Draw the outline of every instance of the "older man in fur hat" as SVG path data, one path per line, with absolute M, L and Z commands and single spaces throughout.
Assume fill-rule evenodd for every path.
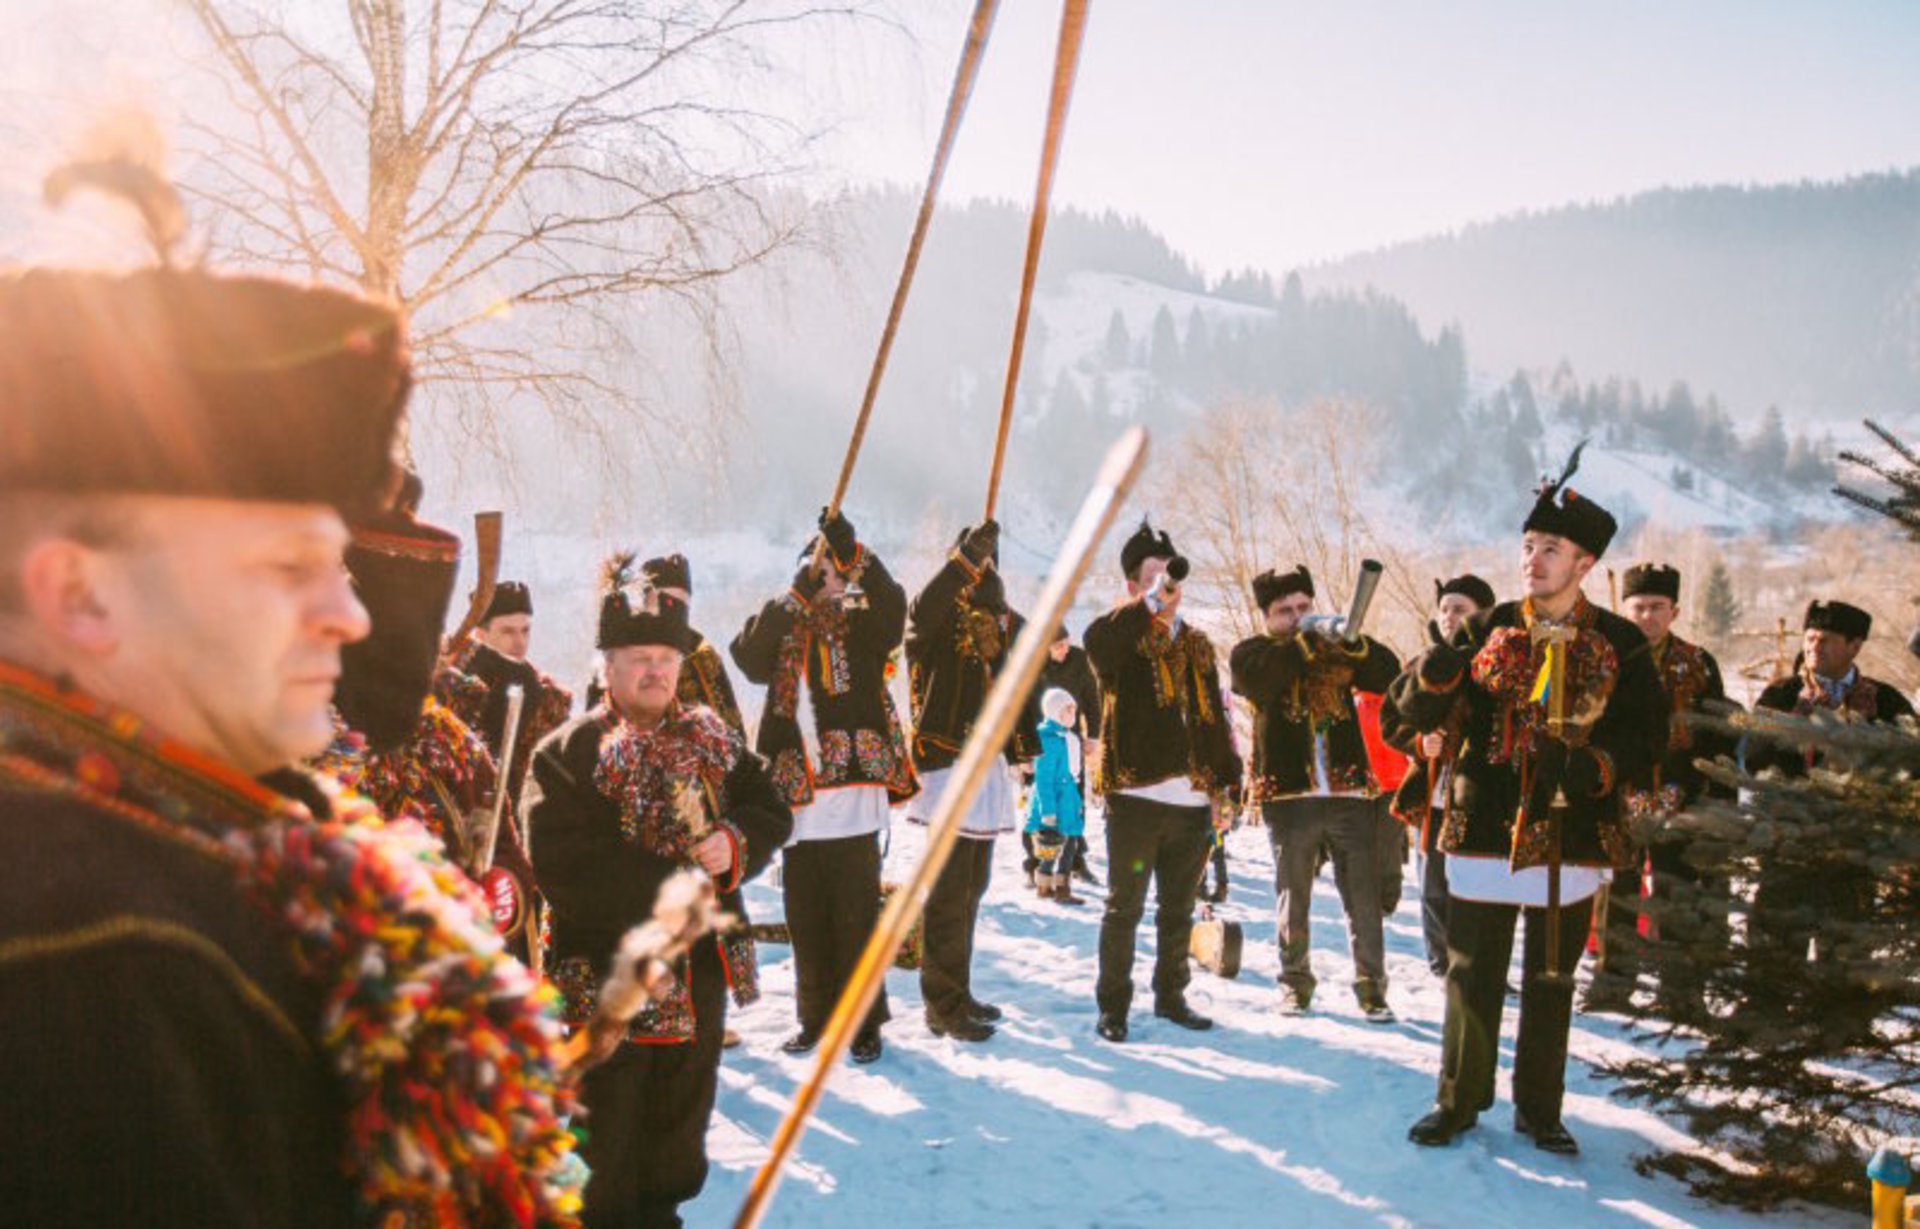
M 1418 733 L 1441 731 L 1466 697 L 1451 785 L 1452 809 L 1438 840 L 1448 857 L 1450 954 L 1440 1080 L 1434 1108 L 1408 1132 L 1418 1145 L 1444 1145 L 1472 1127 L 1492 1104 L 1500 1022 L 1516 923 L 1526 913 L 1519 1029 L 1513 1080 L 1516 1128 L 1546 1152 L 1574 1153 L 1578 1146 L 1561 1117 L 1574 969 L 1588 934 L 1593 897 L 1629 848 L 1621 809 L 1624 786 L 1646 780 L 1665 745 L 1667 709 L 1644 637 L 1630 622 L 1587 601 L 1580 586 L 1616 533 L 1614 516 L 1564 485 L 1579 463 L 1577 448 L 1559 480 L 1543 485 L 1521 531 L 1520 574 L 1525 596 L 1471 619 L 1451 642 L 1431 648 L 1394 682 L 1394 702 Z M 1549 950 L 1548 929 L 1556 931 L 1557 950 Z
M 722 910 L 745 921 L 740 886 L 763 870 L 790 833 L 791 815 L 760 760 L 716 713 L 678 700 L 679 673 L 691 640 L 683 603 L 666 600 L 632 574 L 632 556 L 619 556 L 605 570 L 597 641 L 608 689 L 604 703 L 553 732 L 536 751 L 523 805 L 538 873 L 552 910 L 551 977 L 562 993 L 566 1020 L 578 1026 L 591 1019 L 609 955 L 626 929 L 649 918 L 660 884 L 680 869 L 697 865 L 720 887 Z M 758 997 L 752 943 L 743 925 L 719 937 L 702 937 L 675 968 L 673 989 L 635 1018 L 614 1057 L 587 1074 L 581 1087 L 590 1125 L 582 1151 L 592 1168 L 583 1219 L 590 1226 L 678 1226 L 678 1206 L 701 1192 L 707 1173 L 705 1139 L 714 1103 L 728 990 L 741 1005 Z
M 39 1225 L 568 1223 L 577 1196 L 563 1170 L 572 1100 L 558 1080 L 558 1033 L 525 969 L 502 953 L 478 896 L 417 827 L 385 827 L 369 802 L 295 767 L 327 746 L 343 651 L 370 631 L 343 564 L 349 521 L 379 510 L 392 488 L 391 450 L 410 380 L 402 314 L 354 293 L 166 267 L 124 274 L 38 269 L 0 277 L 0 730 L 0 821 L 15 872 L 0 891 L 0 1091 L 0 1206 L 9 1222 Z
M 1309 620 L 1316 594 L 1309 570 L 1300 565 L 1288 573 L 1264 572 L 1253 579 L 1253 596 L 1266 630 L 1237 644 L 1230 657 L 1232 691 L 1247 700 L 1253 712 L 1253 744 L 1247 789 L 1248 803 L 1260 805 L 1274 855 L 1282 1011 L 1293 1016 L 1307 1013 L 1316 983 L 1310 959 L 1311 898 L 1322 846 L 1330 844 L 1346 870 L 1341 882 L 1355 972 L 1354 991 L 1363 1016 L 1372 1023 L 1390 1023 L 1378 866 L 1378 783 L 1370 765 L 1353 698 L 1354 691 L 1384 692 L 1401 670 L 1398 658 L 1384 645 L 1365 635 L 1349 645 L 1337 621 Z
M 1792 675 L 1764 689 L 1755 708 L 1805 717 L 1819 711 L 1848 722 L 1892 724 L 1915 711 L 1895 686 L 1861 672 L 1857 660 L 1872 630 L 1872 614 L 1841 600 L 1810 601 L 1803 618 L 1803 641 Z M 1815 878 L 1795 868 L 1763 862 L 1750 921 L 1754 939 L 1788 953 L 1806 953 L 1811 947 L 1816 959 L 1837 959 L 1830 922 L 1842 927 L 1870 911 L 1876 883 L 1870 870 Z M 1769 766 L 1791 775 L 1802 775 L 1825 760 L 1821 751 L 1749 744 L 1747 766 L 1755 771 Z
M 1120 551 L 1128 598 L 1088 625 L 1084 642 L 1102 688 L 1104 744 L 1094 787 L 1106 800 L 1110 891 L 1100 929 L 1096 1032 L 1111 1043 L 1128 1040 L 1135 938 L 1150 881 L 1157 884 L 1157 952 L 1152 982 L 1155 1016 L 1190 1031 L 1210 1029 L 1213 1021 L 1192 1009 L 1185 995 L 1191 976 L 1188 950 L 1195 902 L 1212 830 L 1229 828 L 1241 780 L 1241 763 L 1233 745 L 1214 649 L 1207 637 L 1179 614 L 1189 565 L 1165 531 L 1155 531 L 1145 519 Z

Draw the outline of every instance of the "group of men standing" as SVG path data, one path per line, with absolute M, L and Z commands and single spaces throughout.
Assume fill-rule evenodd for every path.
M 1023 625 L 998 574 L 998 525 L 970 525 L 913 599 L 842 513 L 825 511 L 788 584 L 728 644 L 735 665 L 767 694 L 751 748 L 719 652 L 691 627 L 692 569 L 681 555 L 608 561 L 596 630 L 604 678 L 587 709 L 527 662 L 533 607 L 526 585 L 498 584 L 473 636 L 442 644 L 459 540 L 417 518 L 421 485 L 392 461 L 411 378 L 401 314 L 359 295 L 164 265 L 124 275 L 38 268 L 0 279 L 0 817 L 23 875 L 0 895 L 0 1010 L 15 1028 L 1 1057 L 0 1206 L 28 1223 L 678 1224 L 677 1206 L 700 1192 L 727 1005 L 758 994 L 754 947 L 740 926 L 698 940 L 607 1062 L 582 1072 L 517 949 L 558 990 L 567 1026 L 593 1019 L 616 945 L 675 871 L 698 866 L 743 921 L 742 887 L 779 855 L 795 967 L 796 1055 L 813 1050 L 875 924 L 889 812 L 927 818 Z M 1378 886 L 1379 781 L 1367 756 L 1354 693 L 1383 692 L 1385 736 L 1416 761 L 1399 794 L 1427 855 L 1428 936 L 1448 993 L 1439 1096 L 1412 1139 L 1448 1143 L 1490 1106 L 1506 973 L 1519 917 L 1526 916 L 1515 1123 L 1546 1150 L 1575 1150 L 1560 1113 L 1574 968 L 1609 871 L 1633 864 L 1626 809 L 1682 807 L 1702 788 L 1691 762 L 1708 744 L 1683 717 L 1723 692 L 1712 657 L 1670 633 L 1680 577 L 1654 566 L 1627 572 L 1627 618 L 1591 604 L 1580 587 L 1614 536 L 1614 518 L 1564 485 L 1546 486 L 1522 529 L 1522 598 L 1502 604 L 1473 576 L 1440 585 L 1429 646 L 1413 661 L 1313 614 L 1314 582 L 1303 567 L 1253 580 L 1264 629 L 1221 655 L 1181 610 L 1188 567 L 1167 533 L 1143 523 L 1120 551 L 1127 597 L 1085 629 L 1092 683 L 1070 648 L 1050 665 L 1099 742 L 1093 788 L 1105 798 L 1109 886 L 1099 937 L 1096 1031 L 1112 1044 L 1128 1041 L 1137 929 L 1156 891 L 1152 1015 L 1184 1030 L 1212 1027 L 1188 1001 L 1190 928 L 1210 845 L 1243 804 L 1260 807 L 1274 850 L 1283 1008 L 1312 1009 L 1308 902 L 1323 847 L 1344 863 L 1358 1005 L 1371 1022 L 1390 1022 Z M 1003 1013 L 972 993 L 973 938 L 997 834 L 1013 826 L 1016 766 L 1034 754 L 1031 710 L 990 774 L 927 905 L 921 991 L 934 1034 L 983 1043 Z M 1871 621 L 1837 601 L 1808 608 L 1804 669 L 1762 696 L 1761 706 L 1890 720 L 1906 703 L 1853 665 Z M 883 993 L 853 1040 L 856 1063 L 882 1058 Z M 888 690 L 890 660 L 905 645 L 912 734 Z M 1234 745 L 1229 687 L 1254 713 L 1250 760 Z M 1809 885 L 1773 882 L 1761 894 L 1788 916 Z

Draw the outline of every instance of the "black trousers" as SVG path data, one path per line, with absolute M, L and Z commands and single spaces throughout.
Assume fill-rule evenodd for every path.
M 611 1058 L 585 1075 L 581 1087 L 587 1126 L 580 1153 L 592 1172 L 584 1197 L 583 1224 L 589 1229 L 673 1229 L 681 1224 L 677 1206 L 699 1195 L 707 1176 L 706 1137 L 714 1106 L 727 999 L 723 967 L 713 941 L 703 941 L 696 950 L 691 977 L 697 1027 L 691 1044 L 622 1044 Z
M 990 879 L 995 840 L 962 837 L 956 841 L 951 856 L 931 890 L 924 914 L 922 963 L 919 972 L 923 1000 L 929 1018 L 948 1021 L 961 1019 L 971 1001 L 971 968 L 976 924 L 980 905 Z
M 1507 974 L 1520 907 L 1452 898 L 1448 918 L 1449 961 L 1441 1075 L 1436 1103 L 1455 1112 L 1479 1112 L 1491 1108 Z M 1563 977 L 1558 985 L 1545 982 L 1546 910 L 1526 908 L 1520 1012 L 1513 1084 L 1514 1105 L 1533 1123 L 1543 1125 L 1560 1121 L 1573 994 L 1573 973 L 1591 925 L 1592 898 L 1560 909 L 1558 968 Z
M 1111 795 L 1108 800 L 1106 832 L 1109 876 L 1107 903 L 1100 930 L 1096 1000 L 1101 1013 L 1125 1017 L 1133 995 L 1132 969 L 1137 928 L 1143 917 L 1149 880 L 1157 881 L 1156 928 L 1157 950 L 1152 985 L 1157 1006 L 1180 1002 L 1191 977 L 1189 947 L 1195 901 L 1210 843 L 1211 808 L 1173 806 L 1123 795 Z
M 823 1030 L 872 933 L 879 915 L 881 855 L 878 833 L 830 840 L 798 842 L 783 850 L 782 894 L 794 953 L 797 1019 L 803 1030 L 816 1033 Z M 863 1032 L 873 1033 L 890 1017 L 884 986 L 864 1022 Z

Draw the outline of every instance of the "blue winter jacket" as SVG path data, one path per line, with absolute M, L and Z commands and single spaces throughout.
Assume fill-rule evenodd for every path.
M 1057 830 L 1065 837 L 1081 837 L 1084 832 L 1083 787 L 1071 772 L 1067 738 L 1079 736 L 1051 719 L 1045 719 L 1038 725 L 1041 753 L 1035 762 L 1033 782 L 1029 797 L 1026 832 L 1043 831 L 1042 817 L 1051 815 L 1057 818 Z

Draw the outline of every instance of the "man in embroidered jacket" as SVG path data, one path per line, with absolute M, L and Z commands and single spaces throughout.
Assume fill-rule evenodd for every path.
M 1355 689 L 1383 693 L 1401 670 L 1393 651 L 1368 636 L 1348 645 L 1338 628 L 1310 629 L 1306 623 L 1315 595 L 1311 574 L 1302 565 L 1287 573 L 1264 572 L 1253 579 L 1253 596 L 1267 630 L 1236 645 L 1230 657 L 1232 690 L 1253 706 L 1253 742 L 1246 801 L 1261 806 L 1274 856 L 1283 1011 L 1299 1015 L 1308 1009 L 1316 982 L 1310 960 L 1311 895 L 1323 843 L 1346 863 L 1341 883 L 1355 970 L 1354 992 L 1368 1021 L 1385 1024 L 1395 1018 L 1387 1004 L 1376 802 L 1381 791 L 1367 757 L 1353 698 Z
M 1805 716 L 1818 710 L 1849 722 L 1892 724 L 1915 711 L 1896 686 L 1863 674 L 1856 661 L 1873 627 L 1871 613 L 1841 600 L 1811 600 L 1803 617 L 1803 644 L 1791 676 L 1767 687 L 1756 701 L 1756 709 Z M 1812 951 L 1817 960 L 1832 960 L 1839 956 L 1832 935 L 1871 912 L 1877 888 L 1872 872 L 1863 868 L 1852 874 L 1812 875 L 1782 862 L 1762 862 L 1750 921 L 1753 940 L 1796 955 Z M 1796 777 L 1823 763 L 1822 753 L 1748 740 L 1746 766 L 1755 773 L 1768 766 Z
M 1507 972 L 1518 915 L 1527 914 L 1514 1085 L 1515 1127 L 1548 1152 L 1578 1151 L 1561 1118 L 1573 972 L 1589 929 L 1593 896 L 1625 854 L 1622 786 L 1646 780 L 1665 743 L 1667 709 L 1643 636 L 1630 622 L 1587 601 L 1579 588 L 1617 529 L 1610 513 L 1563 486 L 1577 465 L 1578 450 L 1559 481 L 1543 485 L 1523 528 L 1520 577 L 1526 596 L 1471 619 L 1452 643 L 1433 647 L 1394 681 L 1393 701 L 1410 726 L 1421 733 L 1442 729 L 1463 690 L 1467 707 L 1451 784 L 1453 808 L 1438 842 L 1447 855 L 1450 947 L 1441 1073 L 1434 1109 L 1411 1128 L 1409 1137 L 1423 1146 L 1449 1143 L 1491 1106 Z M 1548 954 L 1545 935 L 1551 861 L 1559 859 L 1558 951 Z
M 1149 880 L 1157 883 L 1154 1015 L 1185 1029 L 1205 1030 L 1212 1021 L 1191 1008 L 1184 994 L 1191 977 L 1189 951 L 1193 910 L 1212 829 L 1228 830 L 1241 779 L 1241 763 L 1232 741 L 1214 650 L 1206 636 L 1179 615 L 1187 564 L 1164 531 L 1155 532 L 1145 520 L 1122 547 L 1121 562 L 1129 599 L 1088 625 L 1084 641 L 1102 692 L 1104 743 L 1095 788 L 1106 800 L 1110 890 L 1100 932 L 1096 1032 L 1115 1044 L 1128 1039 L 1135 934 L 1143 916 Z
M 750 681 L 768 687 L 755 747 L 770 763 L 775 787 L 794 810 L 793 836 L 783 854 L 782 889 L 795 966 L 798 1031 L 783 1047 L 793 1055 L 812 1051 L 880 916 L 881 837 L 891 805 L 911 799 L 919 788 L 887 683 L 888 661 L 904 635 L 907 603 L 904 591 L 843 515 L 822 513 L 819 537 L 807 545 L 789 591 L 765 604 L 732 640 L 731 655 Z M 883 989 L 850 1048 L 853 1061 L 869 1064 L 882 1056 L 880 1028 L 890 1015 Z
M 962 531 L 945 564 L 912 601 L 906 645 L 913 716 L 912 758 L 925 787 L 910 806 L 915 822 L 927 822 L 1024 620 L 1008 607 L 997 565 L 999 528 L 990 520 Z M 1037 720 L 1029 710 L 1017 723 L 1000 760 L 992 765 L 968 814 L 961 820 L 961 836 L 927 899 L 920 980 L 929 1029 L 936 1035 L 976 1042 L 991 1038 L 1001 1009 L 973 997 L 971 967 L 978 910 L 989 881 L 996 835 L 1012 828 L 1016 805 L 1011 766 L 1033 758 Z
M 585 1224 L 638 1229 L 679 1225 L 678 1205 L 699 1195 L 708 1172 L 705 1141 L 714 1103 L 728 988 L 742 1005 L 757 997 L 752 942 L 746 931 L 741 885 L 762 871 L 790 832 L 791 813 L 773 789 L 762 762 L 711 709 L 681 705 L 676 693 L 689 633 L 683 604 L 660 601 L 656 591 L 629 592 L 629 558 L 618 561 L 606 576 L 597 639 L 608 684 L 607 701 L 549 736 L 536 751 L 522 807 L 535 838 L 532 854 L 552 910 L 551 978 L 562 992 L 567 1022 L 577 1027 L 590 1021 L 607 958 L 625 930 L 650 918 L 657 889 L 674 872 L 696 864 L 712 876 L 721 892 L 721 907 L 741 924 L 725 936 L 701 938 L 674 971 L 676 983 L 666 1000 L 641 1012 L 613 1057 L 587 1074 L 581 1087 L 590 1125 L 582 1151 L 594 1173 L 586 1191 Z
M 507 776 L 509 792 L 516 799 L 535 745 L 570 718 L 573 694 L 537 668 L 528 660 L 534 611 L 530 590 L 524 582 L 505 580 L 498 583 L 480 623 L 466 643 L 455 647 L 449 664 L 456 675 L 438 680 L 442 697 L 467 724 L 481 734 L 497 761 L 504 749 L 509 687 L 520 686 L 524 699 L 515 754 Z M 472 680 L 478 686 L 461 686 L 459 676 Z
M 418 828 L 385 829 L 369 804 L 291 767 L 326 748 L 342 651 L 370 630 L 343 566 L 347 519 L 379 508 L 394 488 L 391 448 L 410 379 L 401 314 L 350 293 L 166 267 L 123 274 L 34 269 L 0 280 L 0 703 L 0 825 L 17 871 L 0 890 L 0 1103 L 0 1216 L 24 1225 L 190 1225 L 570 1223 L 577 1196 L 560 1172 L 573 1098 L 558 1082 L 558 1036 L 525 969 L 499 952 L 480 898 Z
M 1733 740 L 1693 724 L 1693 716 L 1728 703 L 1718 662 L 1710 652 L 1671 631 L 1680 611 L 1681 574 L 1670 565 L 1641 562 L 1627 568 L 1621 579 L 1621 609 L 1645 637 L 1668 704 L 1669 723 L 1664 748 L 1647 783 L 1628 786 L 1624 804 L 1633 818 L 1671 817 L 1689 808 L 1710 787 L 1694 762 L 1734 753 Z M 1661 921 L 1659 938 L 1672 943 L 1700 939 L 1726 945 L 1732 938 L 1724 920 L 1730 885 L 1721 876 L 1706 876 L 1686 862 L 1682 843 L 1657 839 L 1644 848 L 1636 841 L 1630 865 L 1618 869 L 1606 918 L 1607 936 L 1583 1005 L 1584 1010 L 1626 1009 L 1637 981 L 1643 895 L 1666 900 L 1683 891 L 1708 903 L 1685 913 L 1700 920 L 1695 931 L 1674 911 Z M 1700 979 L 1667 976 L 1658 987 L 1659 1002 L 1669 1018 L 1681 1021 L 1703 1009 Z M 1733 791 L 1713 786 L 1714 796 L 1731 798 Z

